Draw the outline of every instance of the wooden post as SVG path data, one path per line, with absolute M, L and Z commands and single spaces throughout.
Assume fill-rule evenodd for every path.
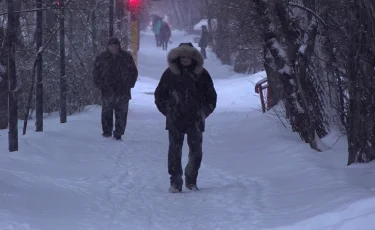
M 272 107 L 272 102 L 273 104 L 271 91 L 268 85 L 266 89 L 267 91 L 267 110 L 270 110 Z
M 259 87 L 259 91 L 261 103 L 262 111 L 264 114 L 266 111 L 266 110 L 264 98 L 262 85 L 261 84 L 257 87 Z

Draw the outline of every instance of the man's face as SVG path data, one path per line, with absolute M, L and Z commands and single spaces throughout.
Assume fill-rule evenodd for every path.
M 117 44 L 110 44 L 108 47 L 109 51 L 113 54 L 117 54 L 119 52 L 120 48 L 121 47 Z
M 182 65 L 186 67 L 191 65 L 192 63 L 192 58 L 188 57 L 181 57 L 180 60 Z

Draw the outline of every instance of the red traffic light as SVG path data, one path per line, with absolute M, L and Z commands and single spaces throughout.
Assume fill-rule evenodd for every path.
M 136 17 L 139 13 L 140 9 L 141 0 L 128 0 L 128 4 L 129 8 L 128 8 L 131 13 L 132 17 Z
M 129 5 L 132 7 L 138 7 L 140 4 L 140 0 L 129 0 Z

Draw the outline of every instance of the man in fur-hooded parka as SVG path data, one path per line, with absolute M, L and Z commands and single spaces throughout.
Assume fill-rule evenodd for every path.
M 190 43 L 182 43 L 180 46 L 171 50 L 168 55 L 168 63 L 169 67 L 165 70 L 155 91 L 155 102 L 157 107 L 162 114 L 166 116 L 166 128 L 169 132 L 168 170 L 171 177 L 171 192 L 177 192 L 181 191 L 183 182 L 182 179 L 181 153 L 185 134 L 187 134 L 189 149 L 190 147 L 189 161 L 185 169 L 185 184 L 188 189 L 197 189 L 196 182 L 202 158 L 202 135 L 205 130 L 205 119 L 213 112 L 216 107 L 217 96 L 211 76 L 203 66 L 204 60 L 199 51 Z

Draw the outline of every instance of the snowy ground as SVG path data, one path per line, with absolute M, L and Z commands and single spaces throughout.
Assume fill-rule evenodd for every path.
M 284 129 L 276 117 L 271 115 L 266 116 L 259 111 L 259 98 L 254 94 L 253 83 L 263 77 L 264 73 L 248 76 L 233 74 L 228 66 L 221 66 L 210 52 L 206 65 L 214 79 L 218 94 L 218 107 L 214 114 L 209 118 L 204 138 L 204 156 L 199 178 L 200 191 L 177 194 L 168 193 L 169 182 L 167 171 L 167 135 L 164 118 L 154 106 L 152 93 L 166 65 L 166 52 L 156 49 L 152 35 L 145 33 L 142 37 L 142 46 L 139 59 L 140 78 L 133 92 L 126 135 L 123 142 L 101 138 L 100 107 L 91 106 L 88 112 L 68 117 L 68 124 L 59 124 L 59 119 L 51 117 L 45 120 L 45 132 L 36 134 L 30 126 L 27 136 L 20 136 L 20 152 L 8 153 L 6 132 L 0 131 L 0 230 L 84 230 L 192 229 L 255 230 L 266 229 L 305 230 L 329 229 L 368 230 L 375 229 L 375 164 L 345 166 L 347 156 L 345 138 L 340 139 L 331 149 L 321 153 L 314 152 L 294 134 Z M 180 31 L 173 34 L 173 46 L 188 39 Z M 330 146 L 338 139 L 334 133 L 323 141 Z M 183 163 L 186 163 L 187 149 L 185 145 Z

